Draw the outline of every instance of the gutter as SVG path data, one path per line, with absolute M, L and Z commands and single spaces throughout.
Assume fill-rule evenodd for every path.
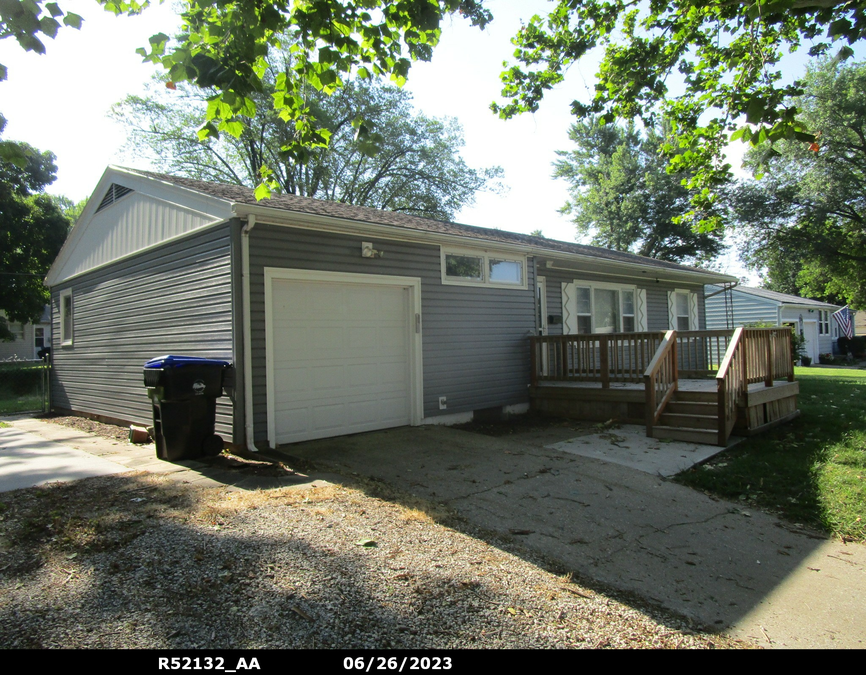
M 241 230 L 242 274 L 243 339 L 244 419 L 246 447 L 251 452 L 255 453 L 259 452 L 254 443 L 253 401 L 252 376 L 251 332 L 250 283 L 250 268 L 249 235 L 256 224 L 256 218 L 255 214 L 248 214 L 247 223 Z

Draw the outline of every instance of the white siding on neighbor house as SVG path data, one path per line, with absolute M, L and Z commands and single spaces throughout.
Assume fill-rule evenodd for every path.
M 180 204 L 133 191 L 123 196 L 114 203 L 95 213 L 90 220 L 74 230 L 64 252 L 64 261 L 61 267 L 52 271 L 51 276 L 58 282 L 149 248 L 168 240 L 231 217 L 227 209 L 222 213 L 204 203 Z M 200 211 L 195 207 L 208 208 L 210 212 Z M 97 193 L 94 198 L 98 200 L 103 196 Z
M 819 309 L 792 306 L 781 306 L 782 323 L 792 323 L 799 324 L 799 317 L 803 316 L 804 326 L 814 326 L 813 335 L 817 336 L 817 345 L 807 345 L 807 352 L 813 359 L 817 360 L 819 354 L 826 353 L 833 353 L 834 344 L 838 335 L 838 326 L 832 316 L 829 317 L 829 334 L 819 334 Z M 822 310 L 829 311 L 831 315 L 834 310 Z M 810 330 L 806 330 L 807 338 Z
M 776 326 L 779 322 L 778 303 L 772 300 L 741 292 L 734 289 L 731 294 L 733 305 L 733 327 L 758 323 L 768 323 Z M 707 328 L 712 329 L 722 329 L 727 328 L 725 309 L 725 298 L 723 292 L 706 299 L 706 310 Z M 707 286 L 706 293 L 712 293 L 720 289 L 715 286 Z
M 268 420 L 267 416 L 264 267 L 420 278 L 421 284 L 423 387 L 423 416 L 429 417 L 528 402 L 529 364 L 528 338 L 535 329 L 534 268 L 530 260 L 527 266 L 528 289 L 442 284 L 440 246 L 260 224 L 256 224 L 250 235 L 253 389 L 255 416 L 255 439 L 259 441 L 267 440 Z M 372 240 L 374 249 L 384 252 L 382 258 L 361 258 L 361 242 Z M 447 409 L 439 410 L 439 396 L 447 397 Z
M 0 361 L 7 360 L 32 360 L 38 358 L 36 354 L 38 350 L 35 346 L 35 332 L 37 327 L 41 327 L 45 330 L 46 344 L 50 344 L 50 324 L 24 324 L 23 329 L 23 338 L 19 337 L 21 334 L 21 325 L 17 323 L 12 324 L 13 332 L 16 336 L 16 340 L 9 342 L 0 341 Z
M 230 241 L 230 227 L 224 224 L 87 274 L 52 288 L 53 323 L 51 400 L 54 407 L 144 424 L 152 424 L 152 407 L 143 383 L 142 369 L 146 360 L 168 354 L 177 354 L 233 360 L 232 295 Z M 60 293 L 71 288 L 73 308 L 73 337 L 71 346 L 60 346 Z M 232 440 L 232 403 L 226 396 L 217 401 L 217 431 L 227 440 Z

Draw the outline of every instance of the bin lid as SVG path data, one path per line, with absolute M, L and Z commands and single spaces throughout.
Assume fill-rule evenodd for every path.
M 157 357 L 148 361 L 144 364 L 144 368 L 178 368 L 191 365 L 202 366 L 211 366 L 221 368 L 225 368 L 231 365 L 228 361 L 199 357 L 172 355 L 164 355 L 166 356 Z

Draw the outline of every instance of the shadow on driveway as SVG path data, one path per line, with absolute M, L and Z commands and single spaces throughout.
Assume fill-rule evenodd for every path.
M 759 511 L 718 500 L 659 477 L 617 465 L 548 448 L 550 439 L 539 440 L 531 435 L 496 438 L 445 427 L 404 428 L 286 446 L 281 452 L 327 467 L 380 480 L 423 499 L 447 506 L 462 518 L 498 537 L 512 540 L 574 573 L 587 585 L 636 595 L 695 621 L 702 628 L 728 632 L 768 646 L 809 647 L 862 647 L 866 624 L 866 547 L 838 543 Z

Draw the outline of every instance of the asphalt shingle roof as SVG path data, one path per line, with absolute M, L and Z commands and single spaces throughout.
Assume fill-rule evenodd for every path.
M 428 219 L 403 213 L 310 198 L 287 194 L 276 195 L 267 200 L 257 201 L 253 189 L 236 185 L 214 183 L 153 172 L 134 169 L 124 169 L 130 172 L 175 185 L 234 203 L 260 206 L 300 213 L 304 213 L 415 230 L 453 235 L 474 239 L 536 247 L 549 250 L 552 254 L 559 253 L 575 254 L 630 264 L 635 264 L 676 271 L 719 275 L 703 269 L 603 248 L 494 229 Z
M 829 308 L 838 308 L 839 306 L 824 302 L 788 294 L 781 293 L 766 289 L 743 286 L 737 286 L 734 290 L 769 299 L 784 304 L 792 304 L 811 305 L 816 307 Z

